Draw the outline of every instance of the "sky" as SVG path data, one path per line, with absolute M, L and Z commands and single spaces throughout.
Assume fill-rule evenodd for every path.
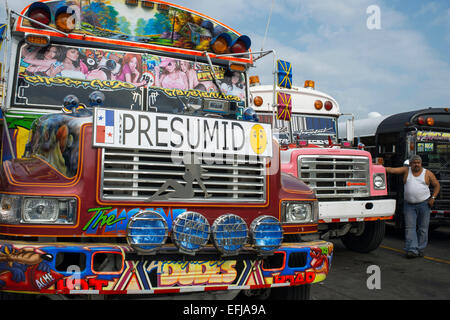
M 253 51 L 274 49 L 276 53 L 276 58 L 292 62 L 294 85 L 303 86 L 305 80 L 314 80 L 317 89 L 334 97 L 340 105 L 341 113 L 352 113 L 356 119 L 366 118 L 371 111 L 386 115 L 429 107 L 450 107 L 450 0 L 425 1 L 416 0 L 245 0 L 212 1 L 208 0 L 168 0 L 173 3 L 201 12 L 250 37 Z M 255 62 L 255 67 L 250 69 L 250 75 L 258 75 L 264 84 L 273 84 L 273 56 L 270 55 Z M 10 8 L 19 12 L 31 0 L 7 0 Z M 4 12 L 5 0 L 0 0 L 0 10 Z M 5 20 L 2 12 L 0 22 Z

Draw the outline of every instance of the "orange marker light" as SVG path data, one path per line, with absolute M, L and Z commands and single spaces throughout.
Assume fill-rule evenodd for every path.
M 25 39 L 26 43 L 37 46 L 41 47 L 45 47 L 46 46 L 50 43 L 50 39 L 48 36 L 36 35 L 31 34 L 27 34 L 25 37 Z
M 435 123 L 433 118 L 431 117 L 427 117 L 426 121 L 427 125 L 431 126 L 435 125 L 433 124 Z
M 259 96 L 256 96 L 253 100 L 254 105 L 258 107 L 262 105 L 263 103 L 263 98 Z
M 315 108 L 318 110 L 322 109 L 323 105 L 322 101 L 318 100 L 317 99 L 314 103 Z

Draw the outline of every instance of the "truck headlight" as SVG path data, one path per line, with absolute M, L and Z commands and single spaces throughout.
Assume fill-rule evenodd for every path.
M 282 203 L 282 210 L 283 222 L 288 223 L 301 223 L 316 222 L 318 215 L 318 207 L 316 202 L 296 202 L 286 201 Z
M 377 190 L 381 190 L 386 188 L 385 175 L 384 173 L 375 173 L 373 176 L 373 184 L 375 189 Z
M 76 199 L 70 198 L 56 198 L 32 197 L 1 194 L 0 223 L 15 224 L 25 223 L 30 224 L 73 224 L 75 220 L 77 205 Z

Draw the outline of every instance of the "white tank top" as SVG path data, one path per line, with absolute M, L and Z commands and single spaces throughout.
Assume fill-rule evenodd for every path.
M 422 202 L 426 200 L 430 197 L 430 190 L 428 186 L 425 181 L 425 175 L 427 169 L 423 168 L 422 172 L 419 176 L 415 177 L 412 173 L 411 168 L 409 168 L 408 176 L 406 183 L 404 187 L 404 198 L 406 202 L 411 203 L 418 203 Z

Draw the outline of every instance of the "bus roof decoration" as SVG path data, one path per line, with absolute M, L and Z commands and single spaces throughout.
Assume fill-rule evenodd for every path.
M 73 32 L 76 26 L 75 22 L 76 20 L 76 12 L 74 8 L 73 10 L 73 7 L 64 6 L 60 6 L 56 11 L 55 16 L 55 24 L 57 29 L 67 33 L 69 33 Z
M 205 51 L 222 55 L 232 55 L 217 58 L 253 64 L 253 55 L 236 55 L 236 53 L 250 52 L 251 41 L 248 36 L 243 35 L 215 20 L 192 10 L 173 4 L 158 0 L 148 1 L 139 0 L 113 0 L 105 1 L 101 0 L 79 1 L 53 0 L 40 0 L 33 3 L 21 12 L 15 30 L 17 31 L 54 36 L 59 36 L 63 35 L 71 39 L 100 42 L 117 45 L 137 45 L 145 49 L 169 51 L 175 53 L 193 54 L 202 56 Z
M 222 33 L 214 37 L 211 41 L 211 47 L 213 52 L 218 54 L 222 54 L 229 53 L 230 49 L 231 41 L 231 36 L 227 33 Z
M 251 43 L 251 41 L 249 37 L 245 35 L 243 35 L 232 41 L 231 46 L 231 52 L 234 53 L 242 53 L 246 52 L 250 49 Z
M 41 23 L 42 24 L 38 24 L 33 21 L 30 21 L 31 26 L 35 28 L 40 29 L 44 28 L 43 24 L 44 25 L 49 25 L 51 22 L 52 18 L 50 9 L 47 4 L 39 2 L 35 2 L 30 5 L 30 6 L 25 15 L 31 19 L 32 19 Z
M 281 60 L 277 60 L 277 76 L 278 80 L 277 83 L 279 87 L 290 89 L 292 88 L 292 67 L 291 63 L 286 61 Z
M 292 99 L 290 94 L 279 92 L 277 92 L 277 119 L 279 120 L 290 121 L 291 117 L 292 107 Z

